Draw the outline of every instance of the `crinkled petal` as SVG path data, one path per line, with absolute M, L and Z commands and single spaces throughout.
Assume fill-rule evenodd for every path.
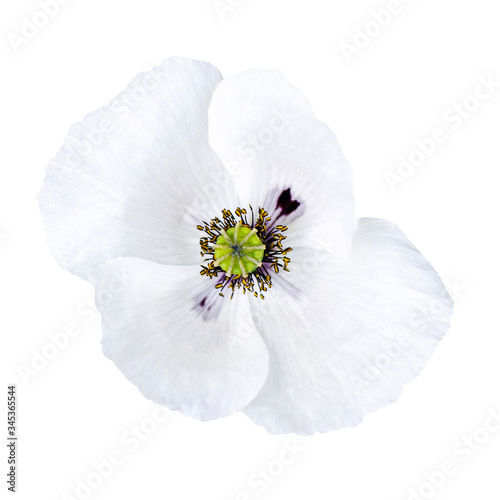
M 199 275 L 199 266 L 168 266 L 136 258 L 117 258 L 96 266 L 90 278 L 96 288 L 96 304 L 103 317 L 103 351 L 146 398 L 200 420 L 208 420 L 228 415 L 240 409 L 253 399 L 261 388 L 267 375 L 268 359 L 266 347 L 254 327 L 246 297 L 236 293 L 233 300 L 219 297 L 213 286 L 213 281 Z
M 215 91 L 209 110 L 209 140 L 232 175 L 242 203 L 265 208 L 273 220 L 289 227 L 287 243 L 293 247 L 305 246 L 326 249 L 333 255 L 346 256 L 357 222 L 352 191 L 352 173 L 341 151 L 334 133 L 324 124 L 316 119 L 306 98 L 279 71 L 267 70 L 253 70 L 225 78 Z
M 209 146 L 207 135 L 207 110 L 214 90 L 222 78 L 218 70 L 208 63 L 172 57 L 159 66 L 134 78 L 126 90 L 106 106 L 86 116 L 82 123 L 72 126 L 61 150 L 48 167 L 47 174 L 39 199 L 50 247 L 60 265 L 86 279 L 90 267 L 107 259 L 122 256 L 133 256 L 168 264 L 194 264 L 200 259 L 196 226 L 202 219 L 209 220 L 225 206 L 237 205 L 237 201 L 230 177 L 217 156 Z
M 255 323 L 268 348 L 270 360 L 269 376 L 261 392 L 244 411 L 248 416 L 273 433 L 311 434 L 317 431 L 323 432 L 358 424 L 367 413 L 375 411 L 395 401 L 402 392 L 403 386 L 420 372 L 448 328 L 452 309 L 452 302 L 436 272 L 399 229 L 390 222 L 377 219 L 361 219 L 350 256 L 344 262 L 333 262 L 328 253 L 311 258 L 307 267 L 291 271 L 286 280 L 279 274 L 265 300 L 251 304 Z

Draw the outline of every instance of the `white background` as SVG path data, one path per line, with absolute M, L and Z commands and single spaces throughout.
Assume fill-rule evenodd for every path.
M 221 19 L 211 0 L 174 1 L 132 0 L 70 0 L 30 39 L 18 45 L 24 23 L 42 10 L 37 0 L 3 2 L 1 18 L 1 152 L 0 241 L 3 392 L 9 382 L 18 385 L 18 499 L 84 498 L 85 489 L 76 490 L 79 481 L 91 481 L 90 499 L 126 498 L 231 500 L 251 498 L 341 500 L 368 498 L 375 500 L 499 498 L 500 432 L 483 430 L 490 412 L 500 412 L 498 319 L 499 301 L 498 233 L 500 136 L 500 86 L 478 103 L 472 98 L 481 78 L 500 82 L 498 7 L 493 0 L 402 0 L 385 25 L 368 23 L 369 39 L 359 35 L 376 12 L 389 7 L 389 1 L 221 0 L 229 7 Z M 255 67 L 280 68 L 310 99 L 318 117 L 335 131 L 354 172 L 358 216 L 386 217 L 397 223 L 440 273 L 457 302 L 451 330 L 439 346 L 423 373 L 408 385 L 398 402 L 368 417 L 358 427 L 305 438 L 269 435 L 241 414 L 204 424 L 173 413 L 164 423 L 151 420 L 155 409 L 100 351 L 100 317 L 92 307 L 93 289 L 89 284 L 59 268 L 49 254 L 35 197 L 44 177 L 44 168 L 61 146 L 69 126 L 119 93 L 133 76 L 173 54 L 211 61 L 226 75 Z M 385 176 L 388 171 L 397 173 L 399 155 L 409 157 L 416 140 L 430 138 L 435 128 L 443 128 L 447 138 L 392 191 Z M 94 464 L 108 460 L 110 455 L 122 458 L 106 479 L 96 475 Z M 54 353 L 50 334 L 78 328 L 65 347 Z M 452 120 L 453 107 L 466 101 L 470 111 L 468 118 Z M 286 445 L 299 450 L 289 463 L 280 465 Z M 356 41 L 356 53 L 349 59 L 341 48 Z M 451 461 L 453 475 L 433 474 Z M 141 428 L 142 441 L 131 436 L 135 426 Z M 35 370 L 29 377 L 20 375 L 23 366 Z M 255 481 L 264 472 L 270 480 Z

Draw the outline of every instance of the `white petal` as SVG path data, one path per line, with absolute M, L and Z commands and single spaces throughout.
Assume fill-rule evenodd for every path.
M 224 79 L 215 91 L 209 111 L 209 140 L 232 175 L 242 203 L 265 208 L 274 219 L 279 218 L 279 223 L 289 226 L 289 239 L 287 243 L 293 246 L 304 246 L 330 249 L 333 255 L 345 256 L 350 246 L 356 223 L 352 190 L 352 173 L 340 149 L 335 135 L 327 126 L 316 119 L 308 102 L 299 90 L 295 87 L 278 71 L 264 70 L 253 70 Z
M 96 287 L 96 303 L 103 316 L 103 352 L 111 359 L 130 381 L 134 383 L 145 397 L 194 418 L 208 420 L 228 415 L 242 408 L 255 396 L 262 386 L 267 375 L 268 360 L 267 351 L 253 324 L 246 297 L 236 293 L 233 300 L 219 297 L 213 281 L 199 275 L 200 266 L 167 266 L 135 258 L 117 258 L 97 266 L 91 280 Z
M 252 303 L 255 323 L 269 350 L 270 362 L 269 376 L 261 392 L 245 411 L 255 422 L 266 427 L 271 432 L 309 434 L 357 425 L 365 415 L 395 401 L 402 391 L 403 385 L 419 373 L 449 327 L 449 318 L 452 312 L 452 302 L 437 273 L 397 227 L 390 222 L 376 219 L 361 219 L 350 256 L 343 262 L 334 262 L 325 254 L 326 260 L 311 259 L 309 267 L 293 271 L 285 278 L 273 279 L 273 286 L 262 303 Z
M 230 178 L 219 159 L 209 146 L 207 136 L 207 112 L 212 93 L 222 78 L 219 71 L 207 63 L 174 57 L 165 61 L 159 66 L 134 78 L 126 90 L 106 106 L 86 116 L 82 122 L 72 127 L 61 150 L 49 166 L 43 188 L 39 196 L 49 244 L 60 265 L 85 278 L 90 267 L 109 258 L 121 256 L 134 256 L 169 264 L 196 264 L 199 258 L 199 236 L 195 227 L 202 219 L 209 220 L 225 207 L 237 204 Z

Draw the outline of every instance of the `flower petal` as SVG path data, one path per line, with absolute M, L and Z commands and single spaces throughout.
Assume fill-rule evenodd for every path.
M 224 79 L 215 91 L 209 110 L 209 140 L 232 175 L 242 203 L 266 208 L 273 220 L 289 227 L 287 245 L 327 248 L 334 255 L 346 256 L 358 221 L 355 216 L 352 189 L 352 173 L 340 149 L 335 135 L 327 126 L 316 119 L 308 102 L 297 88 L 292 85 L 279 71 L 263 70 L 253 70 Z
M 233 300 L 219 297 L 213 288 L 213 281 L 199 275 L 199 266 L 167 266 L 136 258 L 119 258 L 110 260 L 96 267 L 91 279 L 96 287 L 96 302 L 103 318 L 103 352 L 111 359 L 130 381 L 134 383 L 145 397 L 194 418 L 208 420 L 228 415 L 240 409 L 253 399 L 262 386 L 267 375 L 268 359 L 266 347 L 253 324 L 246 297 L 236 294 Z
M 172 57 L 159 66 L 134 78 L 126 90 L 106 106 L 86 116 L 82 122 L 72 127 L 61 150 L 48 167 L 45 182 L 39 197 L 50 247 L 59 264 L 74 273 L 86 278 L 90 267 L 107 259 L 122 256 L 134 256 L 169 264 L 194 264 L 200 259 L 196 224 L 221 212 L 221 206 L 237 204 L 231 180 L 218 157 L 208 145 L 207 132 L 207 112 L 212 93 L 222 78 L 219 71 L 208 63 Z
M 325 253 L 326 261 L 317 254 L 306 269 L 291 271 L 290 282 L 273 278 L 273 287 L 261 303 L 252 304 L 254 321 L 268 348 L 270 359 L 269 376 L 261 392 L 244 411 L 250 418 L 274 433 L 292 432 L 306 434 L 357 425 L 365 415 L 393 402 L 401 394 L 404 383 L 414 378 L 420 371 L 449 327 L 449 318 L 452 312 L 452 302 L 437 273 L 397 227 L 387 221 L 376 219 L 361 219 L 350 256 L 344 262 L 333 262 Z

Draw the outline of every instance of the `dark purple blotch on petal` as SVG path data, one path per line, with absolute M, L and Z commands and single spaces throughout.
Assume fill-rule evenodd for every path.
M 223 302 L 217 291 L 213 289 L 213 284 L 208 289 L 196 295 L 192 309 L 196 311 L 206 321 L 216 319 L 219 315 Z M 223 278 L 222 277 L 218 279 L 218 283 L 222 282 Z
M 195 304 L 193 308 L 205 321 L 218 317 L 218 312 L 212 311 L 214 304 L 209 300 L 208 296 L 204 296 L 201 300 L 198 296 L 195 300 Z
M 279 216 L 288 215 L 294 212 L 300 206 L 300 202 L 292 199 L 291 193 L 291 189 L 287 187 L 287 189 L 282 191 L 282 192 L 278 198 L 276 206 L 276 210 L 282 210 Z

